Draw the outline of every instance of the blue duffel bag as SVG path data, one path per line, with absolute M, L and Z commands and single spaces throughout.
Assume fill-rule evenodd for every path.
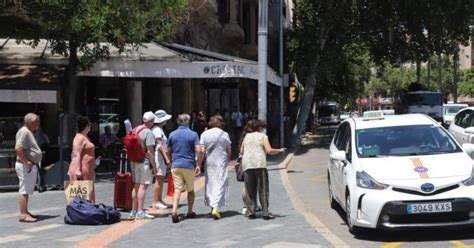
M 76 225 L 95 225 L 110 224 L 114 223 L 119 222 L 121 218 L 121 213 L 113 209 L 113 207 L 102 204 L 93 204 L 86 200 L 77 197 L 67 206 L 66 210 L 67 212 L 64 218 L 64 222 L 67 224 Z

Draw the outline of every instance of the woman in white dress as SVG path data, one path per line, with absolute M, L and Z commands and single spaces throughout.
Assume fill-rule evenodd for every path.
M 219 210 L 229 205 L 229 185 L 227 165 L 230 159 L 231 153 L 231 141 L 228 133 L 223 130 L 224 125 L 225 123 L 221 115 L 216 115 L 211 118 L 209 124 L 209 129 L 202 133 L 200 141 L 205 153 L 206 162 L 205 163 L 205 206 L 212 207 L 211 214 L 214 219 L 219 219 L 221 218 Z

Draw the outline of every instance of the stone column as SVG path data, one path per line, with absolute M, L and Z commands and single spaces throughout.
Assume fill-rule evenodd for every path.
M 142 82 L 138 80 L 126 80 L 127 103 L 126 104 L 127 108 L 126 112 L 127 114 L 126 118 L 129 118 L 132 123 L 134 127 L 142 123 L 143 110 L 142 103 Z

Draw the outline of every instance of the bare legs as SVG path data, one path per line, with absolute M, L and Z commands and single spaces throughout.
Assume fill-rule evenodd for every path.
M 144 184 L 135 184 L 132 193 L 132 210 L 139 211 L 143 211 L 144 209 L 144 204 L 145 196 L 148 185 Z

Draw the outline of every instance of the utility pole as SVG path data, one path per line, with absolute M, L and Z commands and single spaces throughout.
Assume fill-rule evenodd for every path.
M 268 32 L 268 0 L 259 0 L 259 5 L 258 28 L 258 67 L 259 71 L 258 90 L 258 119 L 266 121 L 267 119 L 267 50 L 268 44 L 267 40 Z
M 284 59 L 283 33 L 283 8 L 284 0 L 280 0 L 279 3 L 279 24 L 280 28 L 279 33 L 279 56 L 280 54 L 279 61 L 279 73 L 282 78 L 283 79 L 284 69 L 284 62 L 283 57 Z M 280 146 L 283 147 L 284 145 L 284 83 L 282 79 L 282 81 L 280 89 L 280 122 Z

